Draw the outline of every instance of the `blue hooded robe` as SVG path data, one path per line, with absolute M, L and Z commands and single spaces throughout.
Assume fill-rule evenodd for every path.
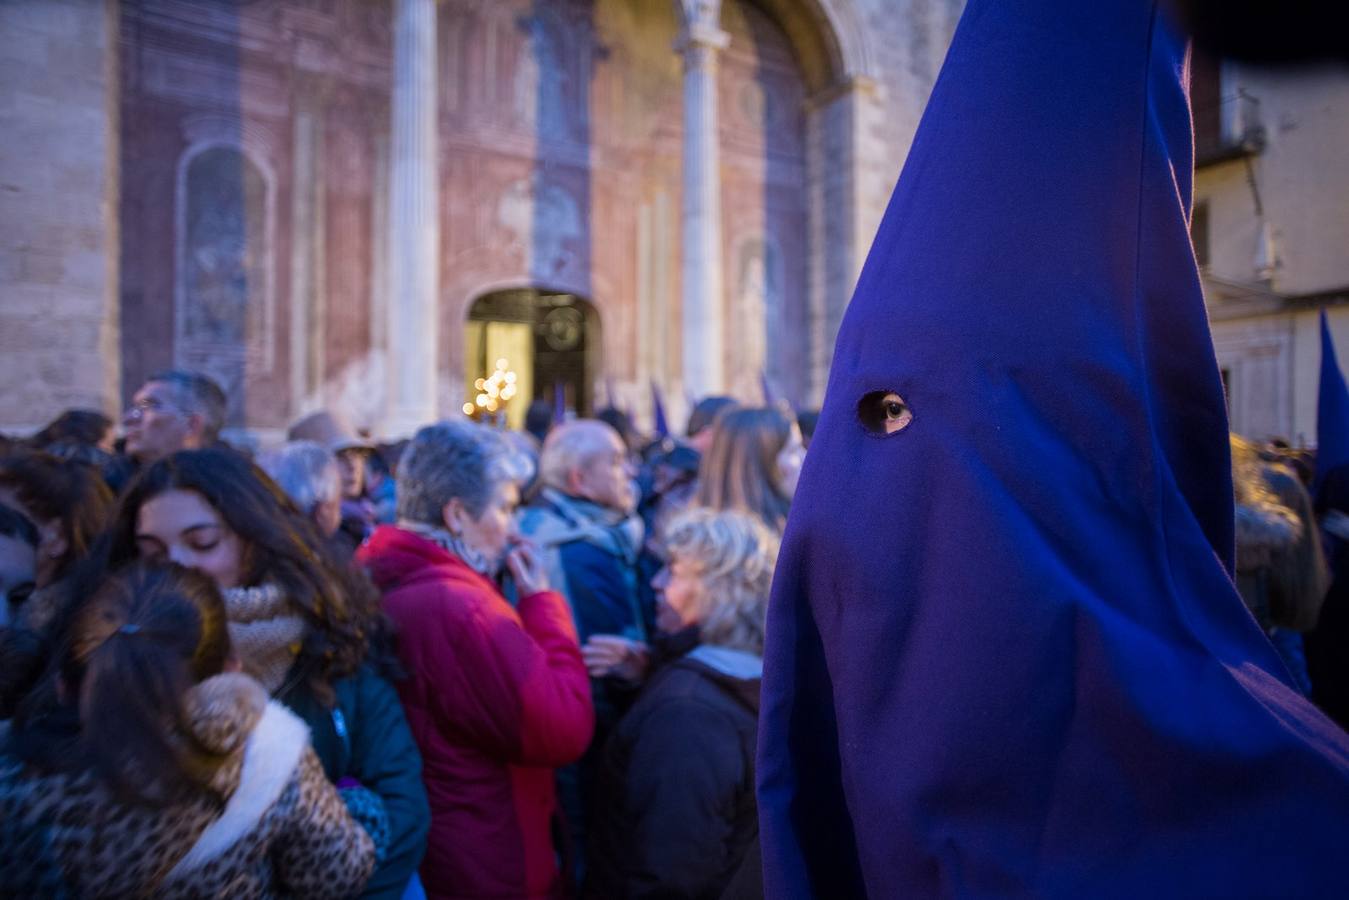
M 1337 360 L 1337 356 L 1326 313 L 1322 310 L 1319 318 L 1322 352 L 1318 391 L 1317 448 L 1313 495 L 1317 494 L 1331 471 L 1349 463 L 1349 392 Z
M 825 402 L 788 523 L 769 612 L 757 776 L 767 897 L 959 896 L 1120 897 L 1349 896 L 1344 863 L 1349 827 L 1349 738 L 1296 694 L 1280 661 L 1233 588 L 1233 498 L 1224 400 L 1188 232 L 1193 166 L 1185 46 L 1148 0 L 970 0 L 840 331 Z M 914 416 L 907 428 L 885 436 L 869 417 L 878 396 L 899 393 Z

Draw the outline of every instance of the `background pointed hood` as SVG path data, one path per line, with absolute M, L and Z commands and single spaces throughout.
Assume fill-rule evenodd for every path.
M 1318 397 L 1317 442 L 1316 471 L 1313 486 L 1314 494 L 1330 471 L 1349 462 L 1349 390 L 1346 386 L 1328 324 L 1326 313 L 1322 310 L 1320 320 L 1322 353 Z
M 1324 824 L 1347 824 L 1349 764 L 1343 736 L 1289 689 L 1286 672 L 1232 587 L 1233 503 L 1225 407 L 1188 232 L 1193 161 L 1183 45 L 1146 0 L 971 0 L 966 10 L 840 331 L 828 390 L 788 524 L 770 608 L 759 766 L 761 831 L 769 896 L 936 894 L 1074 896 L 1133 895 L 1156 886 L 1159 861 L 1186 861 L 1166 883 L 1212 895 L 1276 891 L 1267 854 L 1306 854 L 1305 887 L 1324 888 L 1330 875 L 1312 862 L 1334 856 Z M 901 394 L 915 417 L 906 429 L 888 436 L 867 428 L 858 403 L 887 391 Z M 1279 794 L 1235 794 L 1236 784 L 1277 782 Z
M 653 434 L 659 438 L 669 437 L 670 432 L 661 389 L 654 379 L 650 382 L 653 416 Z

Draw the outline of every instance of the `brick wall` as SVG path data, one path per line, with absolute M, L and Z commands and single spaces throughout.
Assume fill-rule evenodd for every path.
M 118 402 L 117 243 L 118 134 L 116 88 L 116 4 L 111 0 L 8 0 L 0 5 L 0 135 L 0 258 L 0 430 L 20 431 L 41 425 L 67 407 L 79 406 L 114 411 Z

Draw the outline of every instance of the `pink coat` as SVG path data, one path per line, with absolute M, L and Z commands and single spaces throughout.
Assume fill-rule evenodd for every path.
M 383 594 L 384 609 L 399 629 L 399 656 L 410 674 L 398 687 L 408 721 L 423 756 L 423 773 L 432 812 L 428 849 L 420 871 L 429 898 L 550 897 L 559 895 L 560 883 L 549 823 L 555 809 L 554 769 L 579 759 L 590 741 L 594 722 L 589 683 L 566 602 L 552 590 L 523 598 L 513 610 L 494 584 L 435 543 L 407 531 L 387 526 L 379 528 L 357 554 Z

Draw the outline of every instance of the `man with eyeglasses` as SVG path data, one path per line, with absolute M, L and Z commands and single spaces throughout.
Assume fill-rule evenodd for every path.
M 104 475 L 114 491 L 120 491 L 139 467 L 180 450 L 208 447 L 216 443 L 224 421 L 227 402 L 225 394 L 216 382 L 203 374 L 189 370 L 173 369 L 152 374 L 135 394 L 121 421 L 124 437 L 124 455 Z

